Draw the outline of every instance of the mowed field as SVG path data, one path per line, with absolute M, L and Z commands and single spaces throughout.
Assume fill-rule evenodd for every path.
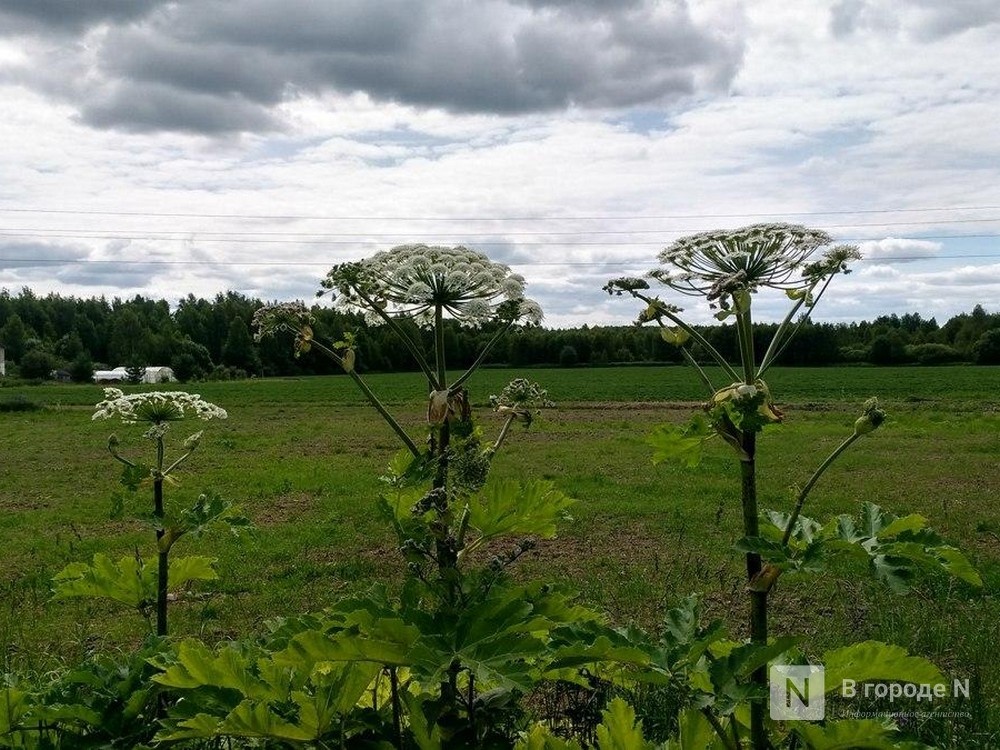
M 1000 368 L 777 369 L 768 380 L 787 422 L 766 432 L 758 444 L 761 506 L 789 511 L 793 491 L 848 433 L 865 398 L 879 394 L 890 414 L 886 426 L 857 443 L 819 482 L 804 513 L 817 519 L 856 511 L 863 500 L 873 501 L 896 513 L 918 512 L 978 565 L 986 584 L 982 593 L 945 581 L 931 581 L 909 596 L 892 595 L 857 568 L 843 567 L 816 578 L 782 578 L 773 597 L 773 631 L 801 634 L 808 654 L 864 638 L 892 641 L 937 661 L 949 677 L 971 680 L 979 700 L 973 721 L 984 731 L 998 731 L 1000 601 Z M 484 405 L 510 378 L 525 375 L 543 384 L 556 404 L 529 431 L 515 430 L 494 465 L 494 476 L 549 479 L 579 501 L 558 537 L 526 555 L 515 574 L 566 583 L 617 622 L 655 628 L 669 605 L 691 592 L 704 592 L 708 615 L 726 619 L 735 635 L 744 632 L 743 564 L 732 543 L 740 536 L 738 465 L 723 444 L 713 446 L 700 466 L 653 465 L 645 438 L 658 423 L 685 421 L 704 395 L 693 372 L 681 366 L 594 369 L 482 370 L 469 385 L 486 439 L 495 434 L 501 421 Z M 180 542 L 174 554 L 208 554 L 218 559 L 219 580 L 200 587 L 198 597 L 171 609 L 172 631 L 217 640 L 261 632 L 270 617 L 322 608 L 358 587 L 399 581 L 402 571 L 391 534 L 374 511 L 381 473 L 398 444 L 346 376 L 184 385 L 230 411 L 228 421 L 173 425 L 174 443 L 204 427 L 203 445 L 166 490 L 167 506 L 181 507 L 209 488 L 238 503 L 257 526 L 254 534 L 237 539 L 219 534 Z M 95 552 L 153 557 L 152 531 L 139 520 L 109 520 L 110 497 L 118 490 L 118 467 L 106 450 L 107 436 L 116 431 L 125 454 L 149 452 L 140 428 L 90 420 L 102 392 L 96 386 L 50 386 L 0 389 L 0 402 L 22 393 L 45 409 L 0 413 L 0 640 L 5 668 L 40 670 L 98 648 L 128 647 L 147 632 L 138 616 L 101 601 L 50 601 L 50 578 L 69 562 L 90 559 Z M 426 388 L 418 374 L 373 375 L 369 382 L 420 440 Z

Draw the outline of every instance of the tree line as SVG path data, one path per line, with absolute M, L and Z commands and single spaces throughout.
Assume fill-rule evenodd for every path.
M 78 298 L 51 294 L 41 297 L 25 287 L 16 295 L 0 290 L 0 343 L 6 351 L 8 377 L 47 379 L 55 372 L 81 382 L 90 381 L 94 369 L 169 365 L 181 381 L 262 376 L 326 374 L 337 372 L 337 365 L 315 352 L 294 358 L 290 341 L 275 337 L 256 344 L 250 328 L 252 315 L 264 302 L 232 291 L 209 300 L 189 295 L 172 308 L 167 301 L 138 296 L 130 299 Z M 1000 364 L 1000 313 L 989 313 L 979 304 L 969 313 L 957 314 L 942 325 L 917 313 L 881 316 L 871 321 L 835 324 L 806 322 L 781 358 L 781 364 L 804 366 L 869 363 L 878 365 L 955 363 Z M 598 366 L 611 364 L 681 362 L 680 351 L 651 327 L 586 325 L 572 329 L 525 328 L 507 337 L 505 345 L 493 351 L 487 364 L 518 366 Z M 360 316 L 316 307 L 316 336 L 338 341 L 347 331 L 357 333 L 357 367 L 369 371 L 402 371 L 415 369 L 415 364 L 386 327 L 368 327 Z M 454 367 L 466 367 L 494 331 L 489 328 L 471 329 L 449 326 L 444 334 L 447 359 Z M 717 325 L 700 328 L 708 342 L 730 358 L 737 354 L 733 327 Z M 774 332 L 775 324 L 761 324 L 759 341 L 767 341 Z M 697 345 L 691 352 L 700 357 Z

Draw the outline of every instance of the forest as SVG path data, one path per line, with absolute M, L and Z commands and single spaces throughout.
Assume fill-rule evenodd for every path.
M 77 298 L 51 294 L 41 297 L 25 287 L 16 295 L 0 290 L 0 344 L 5 348 L 8 379 L 45 380 L 56 374 L 62 378 L 88 382 L 95 369 L 120 366 L 169 365 L 181 381 L 210 379 L 225 380 L 256 376 L 290 376 L 334 373 L 340 369 L 330 360 L 309 352 L 296 359 L 288 342 L 277 337 L 256 343 L 250 326 L 253 314 L 264 302 L 232 291 L 209 300 L 189 295 L 174 306 L 164 299 Z M 971 312 L 960 314 L 941 324 L 918 313 L 880 316 L 874 320 L 839 324 L 805 322 L 781 358 L 782 364 L 804 366 L 851 364 L 898 365 L 936 365 L 952 363 L 1000 364 L 1000 312 L 989 313 L 979 304 Z M 486 364 L 516 366 L 599 366 L 612 364 L 681 362 L 681 352 L 651 327 L 585 325 L 574 329 L 522 328 L 507 337 L 506 345 L 493 350 Z M 358 333 L 358 370 L 374 372 L 406 371 L 415 367 L 410 355 L 394 341 L 392 332 L 383 327 L 367 327 L 362 317 L 319 306 L 314 308 L 316 333 L 335 341 L 346 332 Z M 466 367 L 493 333 L 488 327 L 477 329 L 448 326 L 445 339 L 447 358 L 455 367 Z M 709 343 L 726 356 L 736 355 L 736 341 L 733 326 L 719 325 L 699 328 Z M 759 341 L 767 341 L 776 324 L 761 324 Z M 696 344 L 691 351 L 697 359 L 701 355 Z

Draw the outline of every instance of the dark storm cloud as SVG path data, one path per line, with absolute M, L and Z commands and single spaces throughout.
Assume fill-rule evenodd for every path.
M 213 134 L 241 131 L 277 130 L 281 125 L 267 108 L 246 100 L 238 94 L 223 93 L 209 94 L 197 91 L 189 91 L 157 83 L 142 83 L 127 81 L 112 88 L 107 96 L 96 96 L 82 104 L 80 111 L 82 121 L 95 127 L 115 128 L 137 132 L 163 130 Z
M 77 31 L 91 25 L 102 22 L 123 23 L 142 17 L 158 6 L 165 4 L 164 0 L 0 0 L 0 24 L 10 32 L 22 32 L 42 30 L 65 32 Z
M 170 4 L 141 21 L 115 24 L 114 15 L 93 16 L 111 24 L 109 32 L 87 36 L 87 44 L 65 44 L 43 62 L 21 71 L 21 81 L 78 104 L 83 120 L 92 126 L 133 130 L 178 130 L 211 133 L 266 130 L 280 127 L 273 108 L 295 96 L 363 92 L 375 99 L 460 112 L 512 114 L 558 110 L 571 106 L 599 109 L 661 104 L 692 93 L 727 86 L 741 61 L 741 43 L 693 20 L 684 1 L 496 0 L 472 4 L 458 0 L 317 3 L 312 0 L 189 0 Z M 66 75 L 82 83 L 66 86 Z

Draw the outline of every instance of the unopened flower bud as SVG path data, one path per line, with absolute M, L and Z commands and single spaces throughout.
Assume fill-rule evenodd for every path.
M 878 399 L 873 397 L 867 400 L 863 408 L 863 413 L 855 422 L 854 429 L 856 434 L 861 435 L 867 434 L 875 430 L 885 421 L 886 415 L 885 411 L 880 408 Z
M 198 447 L 204 431 L 199 431 L 189 436 L 184 442 L 183 445 L 184 450 L 188 452 L 194 451 Z

